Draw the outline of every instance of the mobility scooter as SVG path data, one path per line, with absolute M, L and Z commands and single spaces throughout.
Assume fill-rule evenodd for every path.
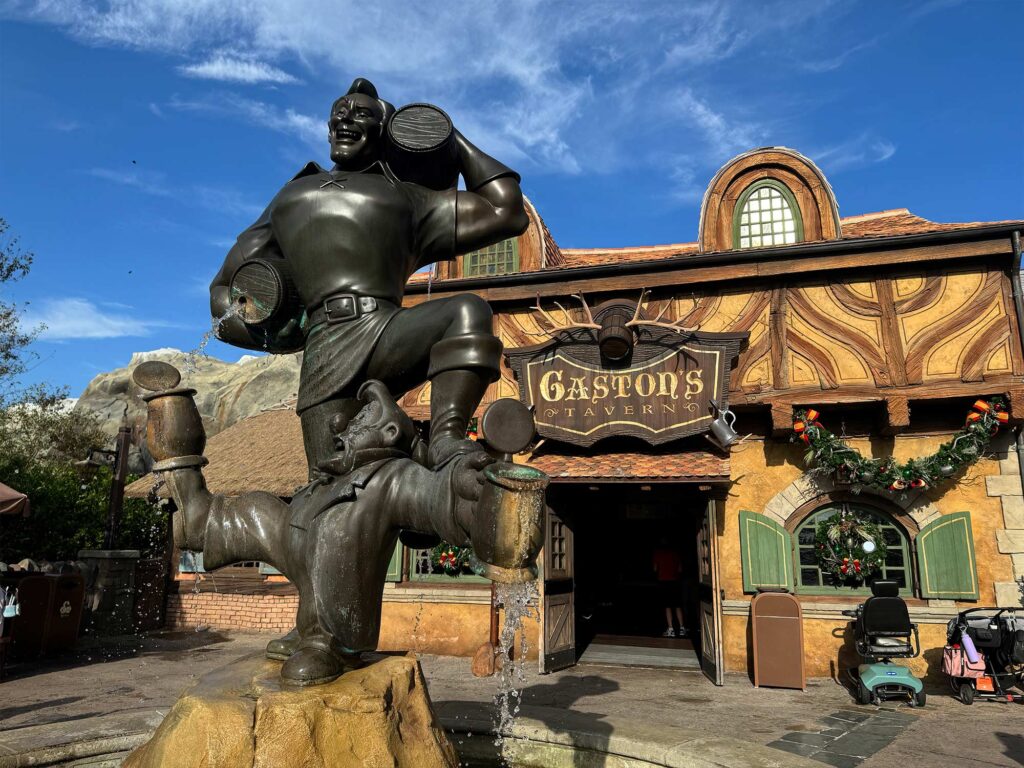
M 906 603 L 898 596 L 899 586 L 895 580 L 876 580 L 871 584 L 872 596 L 856 609 L 843 612 L 855 620 L 851 622 L 856 650 L 864 661 L 856 670 L 849 670 L 856 685 L 856 699 L 859 704 L 877 704 L 890 699 L 908 699 L 911 706 L 924 706 L 926 699 L 923 684 L 908 668 L 891 662 L 895 658 L 912 658 L 920 655 L 920 642 L 916 624 L 911 623 Z
M 971 705 L 977 698 L 1006 702 L 1024 702 L 1024 616 L 1018 616 L 1014 608 L 973 608 L 961 612 L 948 623 L 947 642 L 943 657 L 943 668 L 957 697 L 965 704 Z

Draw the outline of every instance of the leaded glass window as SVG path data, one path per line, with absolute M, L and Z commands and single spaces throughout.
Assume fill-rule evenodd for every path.
M 875 578 L 896 580 L 902 594 L 911 594 L 913 585 L 911 557 L 907 535 L 889 515 L 863 504 L 843 502 L 822 507 L 805 518 L 793 533 L 796 560 L 795 571 L 798 591 L 805 593 L 821 593 L 834 594 L 836 590 L 854 594 L 870 594 L 870 585 Z M 886 559 L 882 565 L 880 575 L 868 579 L 856 588 L 844 583 L 834 583 L 830 574 L 822 571 L 818 564 L 816 552 L 816 532 L 818 523 L 840 511 L 853 512 L 860 516 L 870 518 L 880 527 L 886 546 Z
M 484 276 L 514 273 L 519 271 L 519 264 L 518 243 L 516 238 L 510 238 L 482 249 L 468 253 L 464 256 L 463 269 L 463 277 Z
M 763 180 L 752 185 L 743 193 L 738 201 L 734 221 L 734 248 L 752 248 L 785 245 L 801 241 L 803 237 L 799 207 L 789 189 L 782 184 L 773 180 Z

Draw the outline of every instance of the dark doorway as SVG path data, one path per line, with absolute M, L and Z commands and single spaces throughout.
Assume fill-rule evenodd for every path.
M 687 485 L 649 485 L 631 484 L 562 487 L 553 495 L 552 504 L 572 527 L 574 539 L 574 591 L 577 658 L 584 663 L 618 663 L 657 666 L 699 667 L 700 644 L 700 604 L 697 538 L 707 503 L 706 495 Z M 682 569 L 675 587 L 660 583 L 655 572 L 655 551 L 660 548 L 674 552 Z M 666 593 L 676 590 L 689 634 L 685 637 L 665 637 L 666 625 L 665 606 L 674 601 Z

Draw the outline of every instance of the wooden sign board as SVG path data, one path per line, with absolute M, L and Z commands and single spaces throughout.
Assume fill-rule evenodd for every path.
M 518 381 L 521 401 L 533 408 L 539 435 L 587 447 L 603 438 L 618 435 L 635 436 L 655 445 L 708 430 L 713 418 L 712 399 L 723 408 L 728 406 L 729 372 L 747 334 L 689 333 L 643 329 L 629 359 L 617 365 L 603 361 L 593 333 L 588 330 L 567 331 L 545 344 L 505 350 Z

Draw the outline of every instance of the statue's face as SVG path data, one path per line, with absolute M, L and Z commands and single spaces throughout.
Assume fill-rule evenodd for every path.
M 384 115 L 381 103 L 377 100 L 363 94 L 352 94 L 339 98 L 332 107 L 332 113 L 328 121 L 331 158 L 340 169 L 355 171 L 362 170 L 378 159 L 381 131 Z
M 371 449 L 392 448 L 401 440 L 401 428 L 386 412 L 379 402 L 371 400 L 348 422 L 343 431 L 335 435 L 334 440 L 336 450 L 341 459 L 341 466 L 347 471 L 353 469 L 360 452 Z

